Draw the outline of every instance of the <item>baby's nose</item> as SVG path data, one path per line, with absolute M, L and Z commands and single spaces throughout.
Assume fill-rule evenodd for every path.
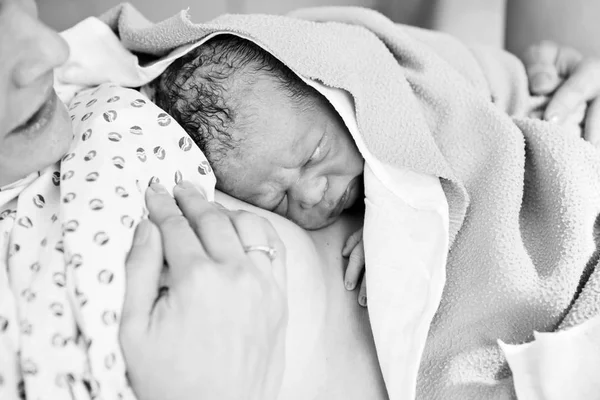
M 299 203 L 302 208 L 307 209 L 311 208 L 318 204 L 323 198 L 328 188 L 328 179 L 323 176 L 301 181 L 296 187 L 295 197 L 297 198 Z

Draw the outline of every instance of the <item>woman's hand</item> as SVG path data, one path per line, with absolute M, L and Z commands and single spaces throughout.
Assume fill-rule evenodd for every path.
M 585 112 L 583 128 L 583 137 L 596 146 L 600 146 L 600 58 L 585 58 L 576 50 L 566 46 L 562 46 L 550 41 L 544 41 L 529 48 L 524 58 L 530 83 L 530 91 L 535 95 L 552 95 L 544 114 L 544 119 L 560 124 L 567 120 L 569 116 L 581 110 Z
M 190 183 L 180 183 L 174 190 L 174 200 L 161 185 L 153 185 L 147 190 L 146 199 L 152 221 L 143 221 L 138 228 L 127 263 L 127 279 L 126 296 L 121 324 L 120 338 L 132 387 L 140 400 L 189 399 L 276 399 L 281 384 L 284 367 L 284 351 L 287 307 L 284 246 L 268 221 L 251 213 L 228 211 L 208 202 Z M 276 250 L 276 256 L 263 251 L 250 251 L 243 246 L 267 246 Z

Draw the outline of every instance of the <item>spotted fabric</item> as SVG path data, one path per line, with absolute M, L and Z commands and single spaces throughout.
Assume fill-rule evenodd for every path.
M 182 179 L 192 181 L 212 200 L 214 195 L 215 177 L 206 159 L 178 123 L 138 91 L 105 84 L 78 94 L 71 102 L 69 110 L 73 123 L 74 140 L 70 150 L 59 163 L 14 184 L 0 189 L 0 399 L 117 399 L 135 398 L 127 383 L 124 360 L 118 343 L 118 329 L 125 287 L 124 265 L 136 225 L 147 215 L 143 194 L 150 181 L 162 182 L 169 190 Z

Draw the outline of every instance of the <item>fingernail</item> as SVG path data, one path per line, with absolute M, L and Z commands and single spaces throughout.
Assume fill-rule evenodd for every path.
M 368 306 L 367 305 L 367 297 L 365 296 L 361 296 L 359 300 L 359 304 L 364 307 Z
M 559 123 L 560 119 L 559 115 L 555 114 L 551 114 L 546 117 L 546 120 L 552 123 L 556 123 L 555 124 Z
M 531 80 L 531 85 L 536 88 L 539 89 L 545 88 L 547 86 L 551 83 L 551 78 L 552 78 L 550 74 L 546 72 L 540 72 L 533 76 Z
M 145 244 L 148 240 L 150 233 L 151 227 L 151 223 L 148 219 L 143 219 L 138 225 L 135 232 L 133 245 L 141 245 Z
M 350 281 L 347 281 L 345 284 L 346 289 L 351 291 L 352 290 L 353 290 L 355 286 L 354 282 Z
M 158 193 L 164 194 L 168 193 L 168 192 L 164 186 L 162 184 L 158 183 L 151 183 L 149 187 L 153 192 Z

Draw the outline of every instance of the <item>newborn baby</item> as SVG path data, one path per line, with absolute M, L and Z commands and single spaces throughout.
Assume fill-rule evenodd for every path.
M 210 161 L 217 179 L 217 188 L 234 197 L 286 217 L 306 229 L 320 229 L 336 221 L 342 212 L 362 199 L 362 177 L 364 161 L 341 118 L 329 102 L 276 58 L 250 41 L 231 35 L 219 35 L 177 60 L 154 82 L 156 104 L 172 115 L 194 140 Z M 362 262 L 352 262 L 346 273 L 346 288 L 354 289 L 363 267 Z M 353 235 L 344 249 L 344 255 L 349 255 L 352 250 L 362 251 L 361 235 Z M 366 305 L 364 288 L 359 297 L 359 303 Z
M 272 55 L 252 42 L 233 35 L 218 35 L 176 61 L 153 83 L 156 103 L 175 118 L 195 141 L 213 166 L 218 189 L 239 199 L 284 216 L 306 229 L 318 229 L 333 223 L 343 211 L 362 202 L 362 178 L 364 161 L 342 119 L 328 101 Z M 345 276 L 345 287 L 351 291 L 357 286 L 364 268 L 364 252 L 361 230 L 349 237 L 342 251 L 343 256 L 350 257 Z M 366 290 L 364 280 L 358 295 L 360 305 L 366 305 Z

